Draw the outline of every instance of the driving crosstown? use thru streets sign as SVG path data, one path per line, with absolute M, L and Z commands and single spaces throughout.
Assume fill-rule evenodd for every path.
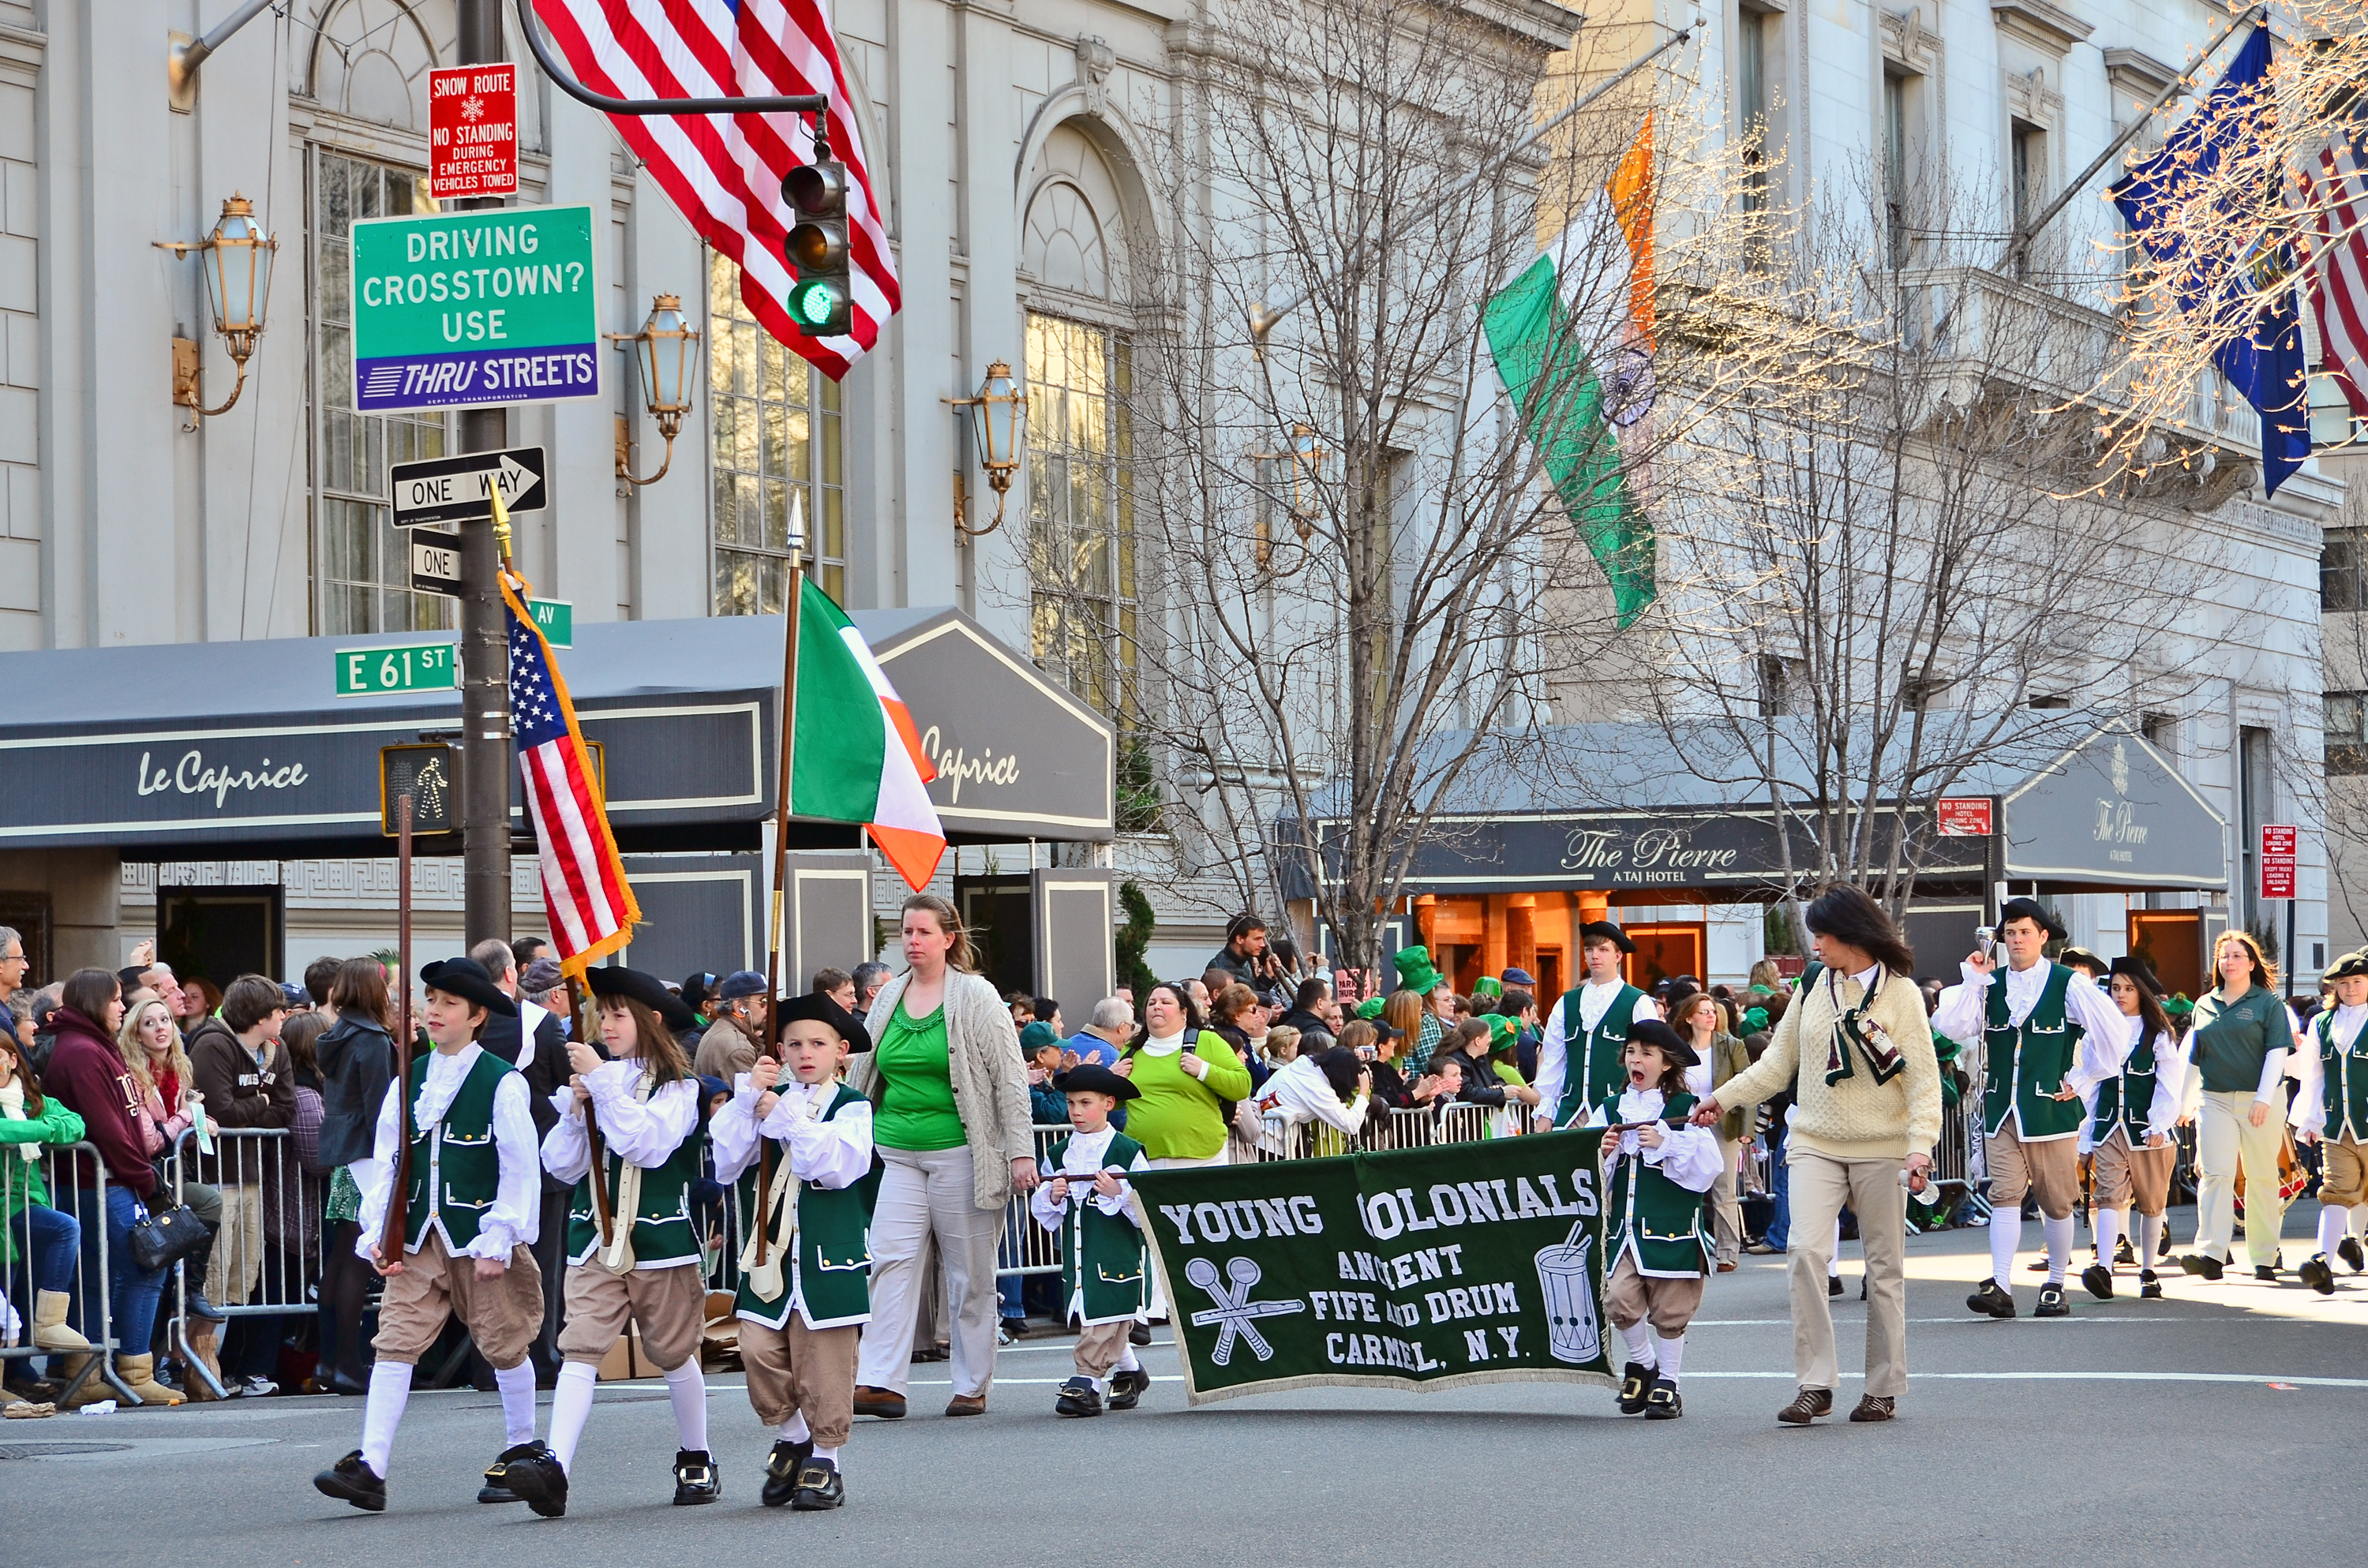
M 356 222 L 350 236 L 355 409 L 366 413 L 562 401 L 599 396 L 599 343 L 591 207 L 575 206 L 505 209 Z

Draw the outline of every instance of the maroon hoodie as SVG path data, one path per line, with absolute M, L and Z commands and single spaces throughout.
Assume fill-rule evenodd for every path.
M 156 1172 L 148 1158 L 134 1107 L 142 1103 L 138 1088 L 115 1044 L 100 1026 L 74 1009 L 60 1008 L 53 1016 L 54 1048 L 41 1087 L 84 1119 L 86 1140 L 97 1146 L 106 1165 L 107 1185 L 125 1187 L 144 1200 L 157 1187 Z M 95 1186 L 97 1175 L 87 1153 L 70 1154 L 74 1186 Z

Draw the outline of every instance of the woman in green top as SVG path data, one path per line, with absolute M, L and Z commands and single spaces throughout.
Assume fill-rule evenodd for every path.
M 1227 1131 L 1224 1103 L 1250 1098 L 1252 1085 L 1247 1066 L 1221 1037 L 1202 1028 L 1200 1014 L 1184 984 L 1164 983 L 1154 986 L 1144 999 L 1144 1027 L 1115 1069 L 1133 1082 L 1141 1096 L 1128 1106 L 1127 1134 L 1144 1146 L 1149 1165 L 1156 1169 L 1226 1164 Z
M 2227 931 L 2215 943 L 2214 965 L 2222 983 L 2194 1006 L 2190 1061 L 2203 1091 L 2198 1115 L 2198 1231 L 2195 1253 L 2179 1260 L 2188 1275 L 2220 1279 L 2234 1230 L 2234 1180 L 2240 1162 L 2246 1182 L 2248 1252 L 2257 1278 L 2273 1280 L 2283 1208 L 2278 1166 L 2285 1108 L 2281 1081 L 2297 1031 L 2292 1015 L 2275 994 L 2276 974 L 2253 937 L 2242 931 Z
M 947 1415 L 982 1415 L 993 1372 L 997 1323 L 996 1259 L 1010 1198 L 1032 1190 L 1038 1180 L 1025 1069 L 1013 1018 L 992 983 L 974 972 L 970 939 L 951 904 L 932 894 L 915 894 L 902 906 L 901 942 L 908 970 L 878 991 L 865 1021 L 876 1049 L 851 1060 L 846 1081 L 874 1104 L 874 1144 L 883 1166 L 871 1228 L 871 1318 L 860 1344 L 855 1413 L 894 1418 L 905 1413 L 909 1357 L 924 1278 L 919 1265 L 928 1237 L 935 1235 L 946 1285 L 953 1394 Z

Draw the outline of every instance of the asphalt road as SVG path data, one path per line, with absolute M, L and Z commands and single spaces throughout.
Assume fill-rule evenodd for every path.
M 2169 1279 L 2168 1301 L 2091 1300 L 2075 1286 L 2070 1320 L 2033 1320 L 2032 1275 L 2016 1280 L 2022 1318 L 1997 1323 L 1968 1315 L 1961 1299 L 1987 1268 L 1986 1233 L 1975 1229 L 1910 1242 L 1910 1389 L 1895 1425 L 1779 1429 L 1771 1417 L 1792 1394 L 1782 1258 L 1755 1258 L 1713 1285 L 1689 1343 L 1681 1422 L 1618 1418 L 1607 1392 L 1547 1385 L 1497 1385 L 1433 1396 L 1318 1390 L 1188 1409 L 1166 1344 L 1147 1362 L 1159 1379 L 1139 1410 L 1080 1423 L 1053 1416 L 1053 1388 L 1069 1369 L 1066 1339 L 1034 1338 L 1004 1352 L 986 1417 L 944 1420 L 945 1367 L 917 1366 L 911 1417 L 859 1423 L 847 1456 L 850 1504 L 828 1516 L 761 1509 L 755 1501 L 766 1444 L 732 1373 L 711 1381 L 712 1437 L 724 1472 L 725 1499 L 703 1509 L 670 1506 L 674 1428 L 662 1385 L 605 1385 L 577 1460 L 569 1516 L 562 1521 L 473 1504 L 478 1471 L 499 1445 L 496 1401 L 468 1391 L 415 1395 L 394 1452 L 388 1513 L 365 1516 L 315 1494 L 309 1476 L 359 1443 L 360 1401 L 315 1397 L 6 1424 L 0 1431 L 0 1560 L 14 1568 L 141 1564 L 721 1564 L 774 1553 L 800 1564 L 1114 1562 L 1136 1568 L 1212 1564 L 1620 1562 L 1894 1564 L 2363 1562 L 2360 1434 L 2368 1424 L 2368 1277 L 2348 1278 L 2331 1301 L 2296 1286 Z M 1861 1346 L 1856 1244 L 1845 1245 L 1846 1298 L 1835 1303 L 1845 1368 Z M 2285 1259 L 2305 1256 L 2315 1204 L 2289 1215 Z M 121 1446 L 82 1456 L 18 1457 L 22 1450 L 62 1442 Z M 1861 1392 L 1846 1375 L 1838 1407 Z

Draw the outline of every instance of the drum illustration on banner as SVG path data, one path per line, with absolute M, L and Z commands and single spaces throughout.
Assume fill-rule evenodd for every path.
M 1593 1283 L 1588 1267 L 1588 1256 L 1593 1238 L 1588 1235 L 1585 1221 L 1574 1225 L 1566 1241 L 1536 1253 L 1537 1273 L 1544 1297 L 1551 1352 L 1556 1360 L 1576 1364 L 1593 1362 L 1601 1355 L 1602 1346 Z

